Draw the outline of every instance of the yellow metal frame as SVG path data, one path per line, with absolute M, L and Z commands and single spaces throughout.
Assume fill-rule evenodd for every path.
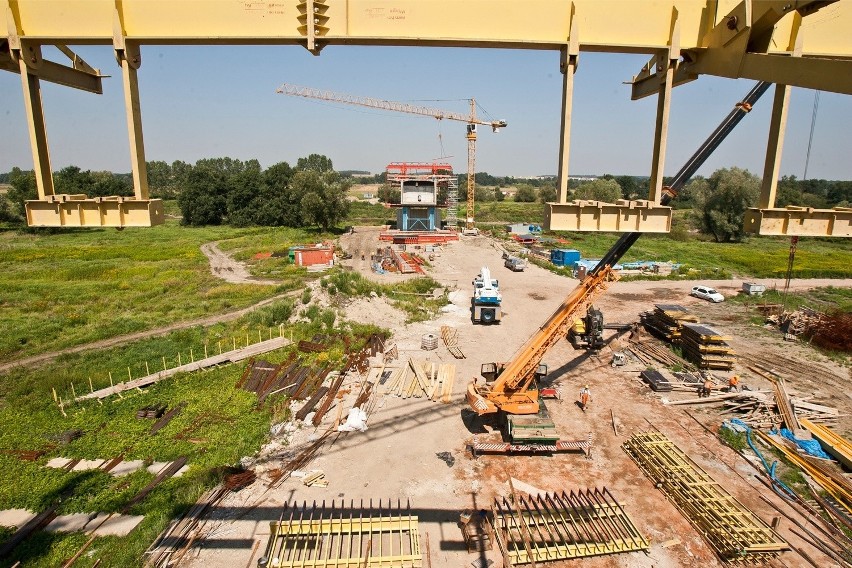
M 72 54 L 70 67 L 41 59 L 41 45 L 112 44 L 122 73 L 135 195 L 141 203 L 148 199 L 140 106 L 136 72 L 141 64 L 141 45 L 159 44 L 300 44 L 317 56 L 325 45 L 371 45 L 517 48 L 560 51 L 563 85 L 559 163 L 559 203 L 566 203 L 573 87 L 581 51 L 645 53 L 653 56 L 633 79 L 633 99 L 658 93 L 658 98 L 649 201 L 659 203 L 666 146 L 671 89 L 702 74 L 767 81 L 852 95 L 852 2 L 829 0 L 473 0 L 265 0 L 250 1 L 222 0 L 175 2 L 168 0 L 0 0 L 7 31 L 5 44 L 0 41 L 0 69 L 21 73 L 39 196 L 43 200 L 53 193 L 48 147 L 41 107 L 39 79 L 100 93 L 100 74 Z M 778 116 L 769 141 L 764 208 L 771 207 L 783 132 L 783 117 Z
M 633 201 L 621 200 L 615 203 L 579 200 L 566 203 L 546 203 L 544 224 L 549 230 L 578 231 L 628 232 L 632 231 L 658 233 L 668 233 L 671 229 L 672 211 L 671 207 L 661 206 L 647 200 L 637 200 Z
M 749 209 L 746 213 L 744 219 L 744 228 L 747 233 L 764 235 L 795 236 L 852 237 L 852 208 L 839 207 L 832 209 L 816 209 L 804 207 L 790 206 L 783 208 Z
M 162 201 L 158 199 L 148 200 L 140 200 L 123 197 L 106 197 L 88 198 L 82 194 L 72 195 L 62 194 L 49 196 L 43 200 L 30 200 L 25 203 L 27 221 L 29 226 L 38 227 L 148 227 L 163 224 L 165 219 Z

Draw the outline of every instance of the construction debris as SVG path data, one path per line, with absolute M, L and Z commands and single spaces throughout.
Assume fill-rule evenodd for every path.
M 288 506 L 282 514 L 282 520 L 270 523 L 270 537 L 263 555 L 269 566 L 288 566 L 320 568 L 419 568 L 423 567 L 418 519 L 408 511 L 403 512 L 398 502 L 396 506 L 379 501 L 377 510 L 370 501 L 369 505 L 361 501 L 360 506 L 352 503 L 347 507 L 332 502 L 330 507 L 302 504 L 301 508 L 294 505 Z
M 136 419 L 150 419 L 159 418 L 165 413 L 167 406 L 164 404 L 154 404 L 143 407 L 136 412 Z
M 789 550 L 787 543 L 758 517 L 730 495 L 714 480 L 660 432 L 653 431 L 635 434 L 623 445 L 624 449 L 650 479 L 672 502 L 707 540 L 710 545 L 724 561 L 734 564 L 747 564 L 762 563 L 778 556 L 782 551 Z
M 441 336 L 445 345 L 453 357 L 457 359 L 464 359 L 465 355 L 458 346 L 458 330 L 450 326 L 441 326 Z
M 702 369 L 731 370 L 736 360 L 734 353 L 727 344 L 730 338 L 722 335 L 711 328 L 698 324 L 684 324 L 681 333 L 681 344 L 685 357 L 697 366 Z
M 509 567 L 518 564 L 526 564 L 601 555 L 650 549 L 649 543 L 639 532 L 622 507 L 606 488 L 590 489 L 540 495 L 533 497 L 515 495 L 511 498 L 496 498 L 492 508 L 494 533 L 504 559 L 504 566 Z
M 774 448 L 782 452 L 788 460 L 801 469 L 820 485 L 844 511 L 847 516 L 852 514 L 852 483 L 845 476 L 833 469 L 825 462 L 798 452 L 797 447 L 791 442 L 783 438 L 777 438 L 756 430 L 759 438 Z
M 324 488 L 328 486 L 328 479 L 325 477 L 325 473 L 321 471 L 316 471 L 310 473 L 304 477 L 302 481 L 304 485 L 310 487 L 314 486 Z

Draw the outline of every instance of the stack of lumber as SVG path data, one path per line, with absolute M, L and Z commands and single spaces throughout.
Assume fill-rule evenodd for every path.
M 681 335 L 681 343 L 684 355 L 688 359 L 701 369 L 731 370 L 736 360 L 735 354 L 726 342 L 731 339 L 708 327 L 699 324 L 689 323 L 683 325 Z
M 697 317 L 689 313 L 687 309 L 679 305 L 673 304 L 655 304 L 655 309 L 651 312 L 645 312 L 640 315 L 640 321 L 648 331 L 669 342 L 675 344 L 679 343 L 681 334 L 681 329 L 684 323 L 696 323 L 699 321 Z
M 647 340 L 629 340 L 629 351 L 638 359 L 643 363 L 647 365 L 655 366 L 659 363 L 669 367 L 679 366 L 684 367 L 691 368 L 691 365 L 679 357 L 669 349 L 655 340 L 651 339 Z
M 404 398 L 427 398 L 431 400 L 449 404 L 455 376 L 455 365 L 449 364 L 439 364 L 429 361 L 416 361 L 412 359 L 407 365 L 395 370 L 384 385 L 385 393 Z

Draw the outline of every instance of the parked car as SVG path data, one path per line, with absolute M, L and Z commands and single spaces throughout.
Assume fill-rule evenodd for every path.
M 692 288 L 690 295 L 716 303 L 721 302 L 725 299 L 723 295 L 710 287 L 698 285 Z
M 504 266 L 515 272 L 523 271 L 526 266 L 526 260 L 513 256 L 509 256 L 504 262 Z

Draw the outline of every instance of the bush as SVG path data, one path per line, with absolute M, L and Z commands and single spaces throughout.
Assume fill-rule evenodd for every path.
M 310 289 L 309 288 L 305 288 L 302 293 L 301 296 L 301 303 L 304 304 L 308 304 L 311 300 L 312 294 Z

